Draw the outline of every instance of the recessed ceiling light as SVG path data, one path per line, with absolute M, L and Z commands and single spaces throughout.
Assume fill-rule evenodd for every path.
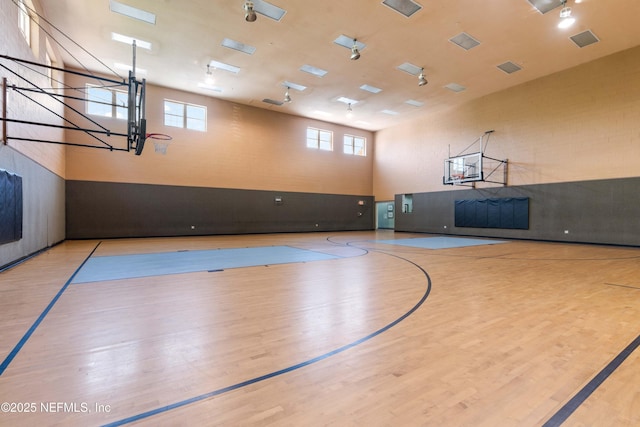
M 137 8 L 120 3 L 114 0 L 110 0 L 110 11 L 121 14 L 125 16 L 145 22 L 155 25 L 156 23 L 156 15 L 150 12 L 145 11 Z
M 354 45 L 355 44 L 358 50 L 361 51 L 366 47 L 366 44 L 356 40 L 354 43 L 354 38 L 346 36 L 347 35 L 341 35 L 333 41 L 335 43 L 346 48 L 351 50 Z
M 265 98 L 267 99 L 263 99 L 263 102 L 274 105 L 278 106 L 282 106 L 284 103 L 284 102 L 276 100 Z
M 125 64 L 121 63 L 115 63 L 114 66 L 117 69 L 128 71 L 132 71 L 132 66 L 130 65 Z M 146 75 L 148 70 L 140 68 L 136 67 L 136 74 L 141 74 Z
M 376 94 L 381 92 L 383 90 L 381 89 L 367 84 L 363 84 L 365 85 L 360 86 L 360 89 L 372 93 Z
M 416 100 L 411 99 L 406 101 L 405 102 L 405 103 L 416 107 L 421 107 L 425 104 L 424 103 Z
M 399 113 L 395 111 L 387 109 L 380 111 L 385 114 L 392 115 L 399 115 Z
M 198 83 L 197 87 L 204 89 L 213 91 L 218 93 L 222 93 L 223 91 L 223 89 L 219 87 L 202 83 Z
M 301 71 L 314 75 L 318 77 L 324 77 L 328 72 L 328 71 L 309 65 L 303 65 L 300 69 Z
M 242 52 L 251 55 L 255 53 L 256 49 L 255 47 L 227 38 L 222 41 L 222 46 Z
M 307 89 L 307 87 L 302 85 L 298 84 L 288 81 L 284 81 L 282 84 L 282 86 L 283 86 L 300 91 L 303 91 Z
M 143 48 L 141 49 L 151 50 L 152 46 L 150 42 L 131 37 L 117 33 L 112 32 L 111 35 L 112 40 L 130 45 L 132 45 L 135 40 L 136 44 L 136 47 Z
M 213 60 L 211 60 L 209 64 L 211 68 L 224 70 L 230 72 L 234 74 L 238 74 L 240 70 L 240 68 L 235 66 L 220 62 Z
M 408 73 L 412 75 L 417 76 L 422 72 L 422 67 L 419 67 L 413 64 L 407 62 L 397 67 L 400 70 Z
M 336 101 L 345 103 L 346 104 L 356 105 L 359 101 L 345 97 L 338 97 L 336 100 Z
M 466 90 L 466 87 L 456 83 L 451 83 L 444 86 L 444 87 L 454 92 L 460 92 Z
M 259 13 L 263 15 L 276 21 L 280 21 L 284 16 L 287 11 L 263 0 L 253 0 L 255 12 Z

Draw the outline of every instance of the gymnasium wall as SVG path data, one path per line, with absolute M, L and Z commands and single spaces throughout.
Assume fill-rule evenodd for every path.
M 0 268 L 28 256 L 65 239 L 64 184 L 65 162 L 65 148 L 59 145 L 10 140 L 6 144 L 0 143 L 0 168 L 22 177 L 22 239 L 0 245 Z M 12 1 L 1 1 L 0 6 L 0 39 L 2 43 L 2 55 L 43 63 L 47 50 L 55 63 L 57 52 L 53 46 L 47 47 L 47 35 L 34 24 L 31 25 L 32 45 L 28 45 L 18 28 L 18 8 Z M 54 124 L 62 124 L 62 120 L 9 88 L 7 92 L 7 118 L 33 121 Z M 29 82 L 45 88 L 53 87 L 44 70 L 30 65 L 31 70 L 3 58 L 0 63 L 10 69 L 0 68 L 0 78 L 7 77 L 8 86 L 33 87 Z M 12 137 L 62 141 L 63 132 L 52 128 L 6 123 L 7 136 Z M 39 102 L 59 114 L 63 114 L 62 105 L 49 97 L 32 95 Z M 54 78 L 62 83 L 63 77 L 54 72 Z M 39 10 L 39 5 L 36 0 L 33 5 Z
M 413 193 L 414 214 L 404 215 L 398 212 L 395 230 L 429 232 L 636 245 L 640 244 L 638 181 L 640 171 L 640 46 L 592 62 L 471 101 L 458 108 L 435 114 L 377 133 L 373 185 L 376 200 L 398 200 L 402 194 Z M 531 228 L 527 231 L 452 228 L 454 199 L 485 199 L 488 195 L 500 197 L 529 196 Z M 442 185 L 443 163 L 450 153 L 457 155 L 487 130 L 496 130 L 490 137 L 485 154 L 498 159 L 508 159 L 508 185 L 504 187 L 480 183 L 475 190 Z
M 347 127 L 290 115 L 274 110 L 272 111 L 225 101 L 211 97 L 150 85 L 147 89 L 147 131 L 170 134 L 173 138 L 165 155 L 156 153 L 153 140 L 148 139 L 141 157 L 130 153 L 67 146 L 67 238 L 110 237 L 141 235 L 194 235 L 190 226 L 195 225 L 195 234 L 270 232 L 349 229 L 370 229 L 374 228 L 372 204 L 373 133 Z M 163 99 L 207 106 L 207 132 L 202 132 L 164 126 Z M 306 148 L 306 131 L 308 126 L 333 131 L 334 151 L 325 151 Z M 362 136 L 367 139 L 368 157 L 345 155 L 342 148 L 344 134 Z M 100 118 L 100 123 L 113 131 L 125 131 L 123 120 Z M 92 143 L 88 138 L 67 132 L 66 138 L 77 143 Z M 81 87 L 87 82 L 80 77 L 69 77 L 70 86 Z M 288 194 L 282 205 L 274 209 L 274 196 Z M 131 212 L 133 219 L 113 218 L 119 210 Z M 371 199 L 365 211 L 358 210 L 357 201 Z

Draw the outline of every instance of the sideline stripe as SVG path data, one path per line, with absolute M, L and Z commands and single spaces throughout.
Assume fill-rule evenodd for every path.
M 620 353 L 571 399 L 550 418 L 542 427 L 557 427 L 564 423 L 575 410 L 606 380 L 624 361 L 634 350 L 640 346 L 640 335 Z
M 99 242 L 78 268 L 75 271 L 45 309 L 36 320 L 18 343 L 0 365 L 0 376 L 1 376 L 37 328 L 70 284 L 76 275 L 93 254 L 94 254 L 101 242 Z
M 422 267 L 415 263 L 399 256 L 383 252 L 387 255 L 393 256 L 409 263 L 418 268 L 425 276 L 427 280 L 427 287 L 425 292 L 421 299 L 406 313 L 387 325 L 364 337 L 329 352 L 308 360 L 289 367 L 254 378 L 204 394 L 187 399 L 162 407 L 158 408 L 101 426 L 104 427 L 117 427 L 134 422 L 175 409 L 244 387 L 250 385 L 287 373 L 315 363 L 354 347 L 367 341 L 388 330 L 402 321 L 412 314 L 425 302 L 431 291 L 431 280 L 429 275 Z

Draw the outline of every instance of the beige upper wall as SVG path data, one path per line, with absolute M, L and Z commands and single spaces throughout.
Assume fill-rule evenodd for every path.
M 373 183 L 376 200 L 392 200 L 395 194 L 450 190 L 454 187 L 442 185 L 444 160 L 449 156 L 449 145 L 452 155 L 457 155 L 487 130 L 496 130 L 490 137 L 485 154 L 491 157 L 509 160 L 508 185 L 519 185 L 640 176 L 640 46 L 602 59 L 474 100 L 461 107 L 378 132 L 376 136 Z M 461 93 L 452 96 L 465 96 Z
M 47 50 L 47 34 L 33 21 L 31 25 L 32 45 L 28 45 L 18 28 L 18 7 L 11 1 L 1 1 L 0 6 L 0 37 L 2 48 L 1 53 L 11 57 L 44 64 Z M 7 118 L 59 125 L 63 124 L 62 120 L 53 113 L 62 115 L 64 110 L 62 104 L 50 96 L 23 92 L 44 106 L 40 106 L 12 89 L 7 89 Z M 64 179 L 65 169 L 65 146 L 39 142 L 28 142 L 9 139 L 7 144 Z M 46 69 L 31 65 L 26 66 L 12 61 L 2 59 L 2 64 L 18 75 L 18 76 L 0 67 L 0 78 L 7 77 L 7 85 L 34 89 L 34 85 L 47 89 L 52 86 L 46 74 Z M 11 123 L 6 123 L 6 130 L 8 138 L 23 138 L 43 140 L 63 141 L 63 131 L 55 128 Z M 49 51 L 54 61 L 58 53 L 54 43 L 49 42 Z M 59 81 L 55 86 L 63 86 L 64 75 L 54 72 L 54 78 Z M 36 11 L 41 11 L 38 1 L 34 1 L 33 5 Z M 40 22 L 46 29 L 46 23 Z M 34 15 L 35 20 L 40 20 Z M 44 107 L 53 111 L 47 111 Z
M 211 97 L 148 85 L 146 101 L 148 125 L 146 131 L 170 134 L 173 138 L 165 155 L 155 154 L 153 140 L 148 139 L 141 157 L 125 152 L 113 152 L 88 148 L 68 147 L 66 177 L 71 180 L 106 181 L 206 187 L 342 194 L 372 195 L 372 148 L 373 133 L 224 101 Z M 207 133 L 163 126 L 163 101 L 165 99 L 207 106 Z M 306 148 L 306 130 L 308 126 L 333 131 L 334 150 L 330 152 Z M 343 154 L 343 134 L 367 137 L 368 157 Z M 111 130 L 122 132 L 126 130 L 122 120 L 102 119 L 99 121 Z M 66 139 L 87 144 L 91 140 L 74 132 L 67 132 Z M 81 87 L 86 82 L 83 78 L 70 77 L 70 86 Z

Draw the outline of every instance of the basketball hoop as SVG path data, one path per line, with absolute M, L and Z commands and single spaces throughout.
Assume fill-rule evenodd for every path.
M 170 142 L 173 139 L 170 135 L 158 133 L 149 133 L 145 135 L 147 139 L 153 139 L 154 146 L 155 152 L 160 154 L 165 155 Z

